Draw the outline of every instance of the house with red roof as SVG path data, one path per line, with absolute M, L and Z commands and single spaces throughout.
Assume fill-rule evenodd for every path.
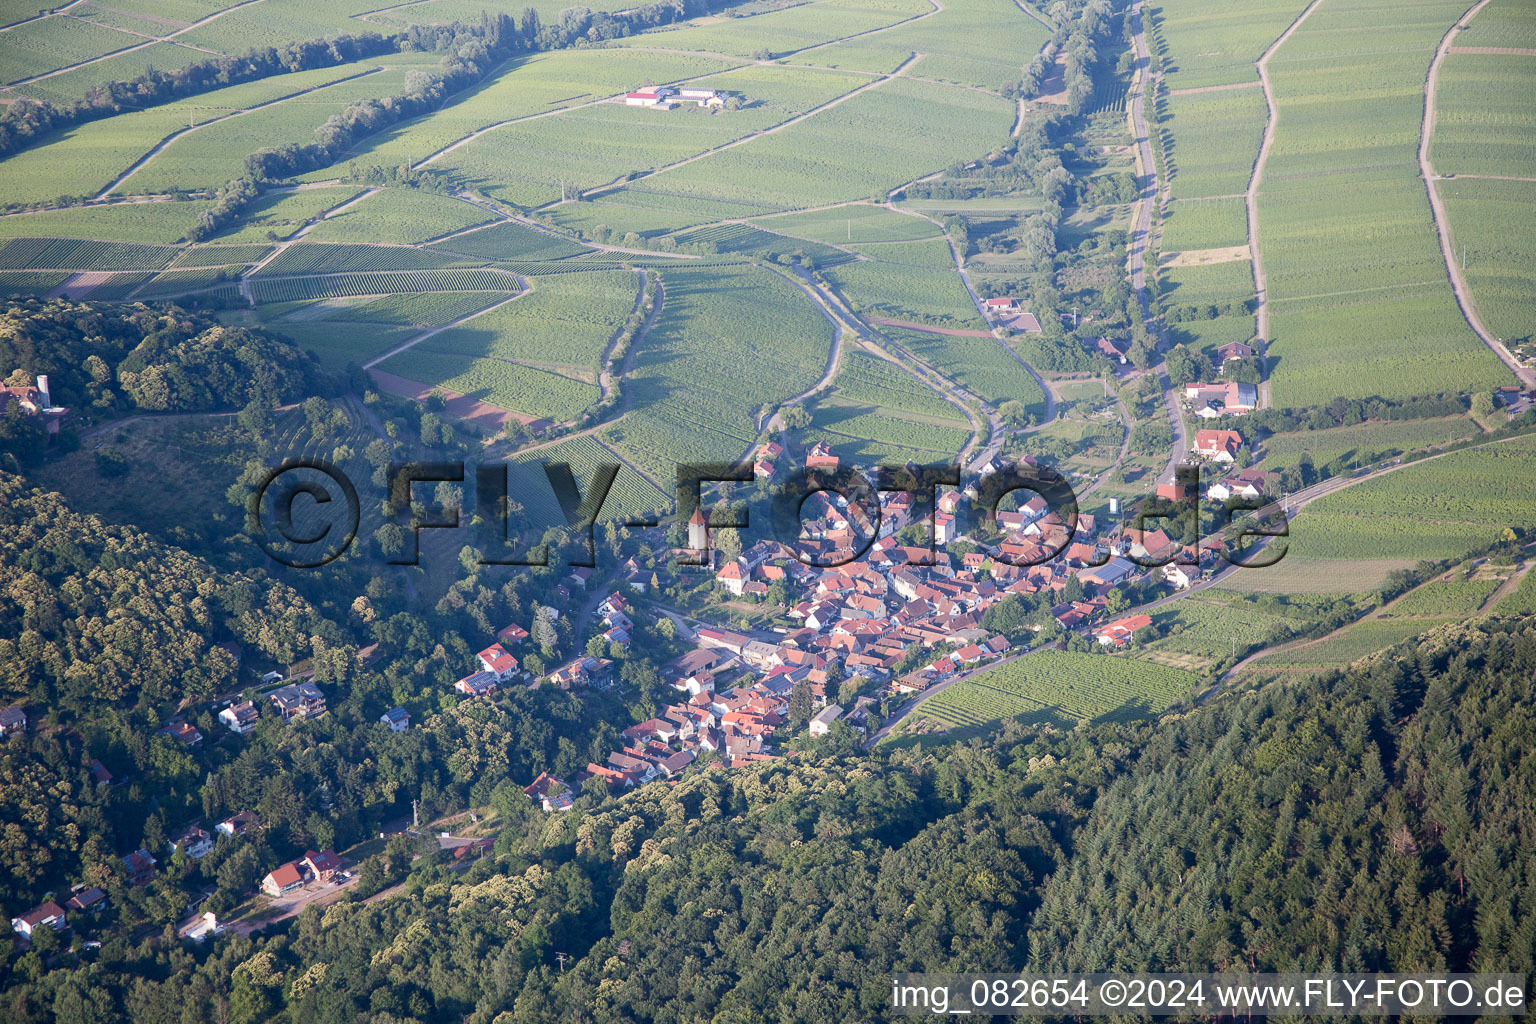
M 1152 622 L 1150 615 L 1143 613 L 1110 622 L 1094 632 L 1094 636 L 1101 645 L 1123 646 L 1139 628 L 1151 626 Z
M 479 652 L 477 658 L 483 670 L 495 676 L 498 682 L 504 682 L 511 678 L 518 672 L 519 666 L 518 660 L 497 643 Z
M 1203 429 L 1197 431 L 1192 451 L 1202 457 L 1225 463 L 1233 462 L 1238 452 L 1244 445 L 1242 435 L 1235 431 Z

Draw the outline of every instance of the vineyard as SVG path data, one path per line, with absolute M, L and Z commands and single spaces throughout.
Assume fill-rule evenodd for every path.
M 637 344 L 635 372 L 626 387 L 634 402 L 629 414 L 603 432 L 602 439 L 657 479 L 673 479 L 678 462 L 735 461 L 758 437 L 756 418 L 759 408 L 798 394 L 815 382 L 825 369 L 831 337 L 830 326 L 794 285 L 767 271 L 744 267 L 664 270 L 665 299 L 662 312 L 648 334 Z
M 32 237 L 9 239 L 0 245 L 0 269 L 125 270 L 155 270 L 165 266 L 178 251 L 171 247 L 66 238 Z
M 514 223 L 498 223 L 448 240 L 433 247 L 440 252 L 494 260 L 513 260 L 550 261 L 583 254 L 590 251 L 584 247 L 523 225 Z
M 291 246 L 277 256 L 263 268 L 258 276 L 273 276 L 306 273 L 325 273 L 385 270 L 436 270 L 465 262 L 432 251 L 404 246 L 316 243 L 300 243 Z
M 887 327 L 883 332 L 933 365 L 943 374 L 957 381 L 990 402 L 998 404 L 1016 398 L 1028 408 L 1043 412 L 1045 397 L 1039 386 L 1023 365 L 996 338 L 969 338 L 912 331 Z
M 1013 105 L 998 97 L 926 82 L 892 79 L 808 120 L 648 179 L 645 186 L 686 197 L 750 202 L 786 210 L 869 197 L 944 165 L 957 153 L 974 149 L 976 139 L 1005 136 L 1013 121 Z
M 762 218 L 758 223 L 767 230 L 842 245 L 852 245 L 863 242 L 910 241 L 938 237 L 942 228 L 928 220 L 864 203 L 854 203 L 826 210 Z
M 305 237 L 314 241 L 383 243 L 392 244 L 417 243 L 492 220 L 492 214 L 480 207 L 455 198 L 409 189 L 386 189 L 322 221 Z
M 857 350 L 845 353 L 837 376 L 834 381 L 839 397 L 884 409 L 908 412 L 948 420 L 958 425 L 964 423 L 963 414 L 929 387 L 898 366 L 878 357 Z
M 911 718 L 916 721 L 931 722 L 948 729 L 985 727 L 1009 719 L 1070 727 L 1081 721 L 1122 721 L 1156 714 L 1190 697 L 1197 677 L 1191 673 L 1164 665 L 1103 655 L 1070 653 L 1048 650 L 1021 657 L 956 683 L 924 702 Z
M 1464 417 L 1372 422 L 1328 429 L 1271 435 L 1263 441 L 1261 465 L 1269 469 L 1296 464 L 1303 453 L 1309 455 L 1315 465 L 1323 466 L 1338 459 L 1352 459 L 1364 466 L 1384 456 L 1475 435 L 1478 428 Z
M 953 456 L 960 452 L 970 437 L 970 429 L 947 425 L 943 422 L 904 417 L 863 405 L 854 405 L 835 399 L 819 401 L 813 411 L 813 427 L 845 438 L 864 439 L 930 456 L 937 454 Z
M 684 230 L 671 236 L 678 244 L 686 245 L 703 242 L 713 246 L 721 253 L 746 253 L 769 259 L 792 253 L 809 257 L 819 269 L 855 260 L 853 255 L 826 245 L 790 238 L 742 224 L 721 224 L 708 227 Z
M 419 292 L 483 291 L 516 292 L 522 289 L 521 280 L 510 272 L 488 269 L 460 270 L 336 273 L 313 277 L 272 278 L 260 276 L 251 279 L 249 287 L 256 304 L 348 296 Z
M 1504 383 L 1507 373 L 1467 326 L 1452 297 L 1416 160 L 1427 58 L 1448 26 L 1467 9 L 1456 0 L 1422 0 L 1393 8 L 1384 26 L 1381 10 L 1361 7 L 1320 9 L 1294 33 L 1272 70 L 1281 116 L 1259 199 L 1269 291 L 1273 302 L 1271 350 L 1280 360 L 1272 382 L 1277 407 L 1324 403 L 1335 397 L 1402 396 L 1439 392 L 1448 380 L 1469 391 Z M 1390 30 L 1394 46 L 1378 46 L 1384 30 Z

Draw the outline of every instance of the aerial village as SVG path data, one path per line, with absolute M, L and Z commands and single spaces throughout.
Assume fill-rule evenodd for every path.
M 1029 639 L 984 628 L 986 610 L 1013 595 L 1045 596 L 1062 631 L 1080 634 L 1106 651 L 1126 647 L 1153 623 L 1148 614 L 1110 615 L 1116 587 L 1145 575 L 1174 589 L 1187 588 L 1212 571 L 1224 541 L 1214 536 L 1187 547 L 1159 529 L 1136 530 L 1079 514 L 1071 542 L 1063 546 L 1066 525 L 1039 495 L 995 515 L 995 540 L 981 540 L 962 526 L 978 493 L 975 486 L 940 493 L 930 516 L 934 549 L 905 543 L 897 534 L 923 519 L 911 493 L 882 491 L 879 533 L 862 556 L 830 569 L 806 564 L 855 547 L 863 526 L 856 507 L 822 492 L 807 500 L 797 549 L 764 539 L 730 559 L 711 549 L 711 528 L 698 510 L 687 523 L 687 548 L 708 554 L 707 567 L 722 598 L 763 601 L 776 586 L 790 597 L 789 628 L 753 632 L 699 624 L 686 635 L 693 648 L 663 667 L 663 676 L 677 697 L 655 717 L 624 730 L 624 745 L 567 779 L 540 774 L 524 790 L 544 811 L 568 810 L 588 779 L 599 778 L 614 792 L 677 775 L 703 762 L 721 768 L 784 755 L 774 736 L 791 720 L 790 700 L 801 685 L 811 694 L 810 738 L 824 737 L 841 723 L 861 739 L 880 727 L 879 711 L 893 712 L 948 679 L 1031 651 Z M 514 624 L 478 656 L 478 670 L 456 684 L 465 695 L 489 694 L 521 677 L 512 651 L 529 634 Z M 633 566 L 624 566 L 598 607 L 597 635 L 622 642 L 633 627 L 631 599 L 624 592 L 645 595 L 648 577 Z M 563 687 L 610 684 L 611 666 L 605 659 L 583 655 L 554 671 L 549 678 Z M 1191 456 L 1220 468 L 1229 466 L 1244 443 L 1236 432 L 1201 430 Z M 1227 476 L 1206 488 L 1211 500 L 1258 496 L 1264 489 L 1264 474 L 1249 470 Z M 756 451 L 752 466 L 755 477 L 772 481 L 790 456 L 782 445 L 768 441 Z M 808 469 L 836 470 L 840 459 L 819 442 L 799 454 Z M 867 680 L 866 693 L 847 708 L 835 702 L 838 680 Z M 1178 484 L 1164 484 L 1157 496 L 1173 500 L 1194 496 Z M 942 547 L 956 540 L 968 541 L 964 555 L 954 560 Z M 577 570 L 572 579 L 585 586 L 591 570 Z M 999 467 L 986 463 L 982 476 Z

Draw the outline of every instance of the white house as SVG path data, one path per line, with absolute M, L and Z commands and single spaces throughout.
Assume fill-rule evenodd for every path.
M 16 933 L 29 940 L 35 929 L 47 925 L 58 931 L 66 928 L 65 911 L 55 902 L 49 901 L 17 917 L 11 919 L 11 926 Z
M 211 835 L 200 826 L 192 825 L 184 829 L 170 840 L 170 845 L 173 852 L 185 852 L 187 856 L 193 859 L 201 859 L 213 850 L 213 840 Z
M 410 721 L 410 713 L 404 709 L 399 707 L 390 709 L 381 716 L 380 721 L 388 726 L 392 732 L 403 732 L 409 729 Z
M 812 719 L 809 724 L 810 735 L 814 737 L 821 737 L 827 735 L 832 724 L 843 714 L 843 710 L 838 704 L 829 704 Z
M 219 721 L 237 734 L 247 734 L 256 728 L 260 714 L 251 700 L 247 700 L 221 710 L 218 716 Z

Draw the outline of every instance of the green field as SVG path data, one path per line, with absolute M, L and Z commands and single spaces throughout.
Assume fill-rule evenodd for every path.
M 1320 668 L 1341 667 L 1375 652 L 1439 626 L 1464 621 L 1479 611 L 1483 604 L 1499 585 L 1499 580 L 1435 580 L 1418 587 L 1364 619 L 1320 640 L 1277 652 L 1256 663 L 1254 669 L 1261 672 L 1266 668 Z
M 492 214 L 482 208 L 455 198 L 407 189 L 385 189 L 323 221 L 305 238 L 316 241 L 409 244 L 421 242 L 482 224 L 493 219 Z
M 866 79 L 840 72 L 793 68 L 752 68 L 704 78 L 698 84 L 726 89 L 749 100 L 738 110 L 709 111 L 690 105 L 670 110 L 651 110 L 606 103 L 507 125 L 484 135 L 445 155 L 436 165 L 454 171 L 491 196 L 522 206 L 537 206 L 560 199 L 562 183 L 569 194 L 606 185 L 682 161 L 780 123 L 866 83 Z
M 436 335 L 421 344 L 417 350 L 518 363 L 557 371 L 595 383 L 601 356 L 615 332 L 622 326 L 636 304 L 640 279 L 638 273 L 625 271 L 605 271 L 589 273 L 561 275 L 537 280 L 531 292 L 464 325 Z
M 1263 612 L 1246 602 L 1214 601 L 1195 594 L 1173 602 L 1153 613 L 1153 623 L 1160 637 L 1151 647 L 1158 651 L 1175 652 L 1210 661 L 1249 651 L 1281 642 L 1305 624 L 1298 617 Z
M 1166 208 L 1163 219 L 1162 249 L 1166 252 L 1228 247 L 1247 244 L 1246 210 L 1242 198 L 1214 199 L 1175 201 Z
M 809 119 L 646 180 L 644 187 L 686 197 L 743 202 L 766 208 L 792 209 L 863 198 L 884 192 L 951 162 L 957 153 L 982 152 L 1006 135 L 1015 117 L 1013 105 L 998 97 L 943 85 L 893 78 Z
M 1536 522 L 1536 440 L 1520 438 L 1413 464 L 1312 502 L 1291 524 L 1290 552 L 1309 558 L 1340 560 L 1379 558 L 1456 559 L 1495 540 L 1503 527 L 1528 528 Z
M 1044 412 L 1045 397 L 1039 386 L 1018 359 L 998 339 L 958 337 L 886 327 L 881 331 L 933 364 L 940 371 L 995 405 L 1015 398 L 1037 413 Z
M 952 421 L 956 426 L 965 424 L 962 413 L 933 390 L 903 369 L 879 357 L 854 350 L 845 352 L 834 384 L 839 396 L 851 402 L 862 403 L 886 410 L 910 413 L 921 417 Z
M 1536 182 L 1462 179 L 1437 182 L 1445 204 L 1455 252 L 1465 259 L 1464 275 L 1474 302 L 1489 330 L 1508 345 L 1529 345 L 1536 337 Z M 1527 349 L 1526 358 L 1536 358 L 1536 351 Z
M 839 396 L 817 401 L 812 409 L 813 425 L 820 439 L 826 440 L 838 449 L 839 456 L 869 465 L 868 458 L 877 451 L 887 459 L 893 457 L 902 464 L 909 459 L 932 462 L 957 455 L 970 437 L 969 427 L 951 421 L 900 414 L 879 407 L 850 402 Z
M 940 227 L 927 219 L 864 203 L 855 203 L 826 210 L 760 218 L 757 223 L 766 230 L 838 245 L 854 245 L 858 243 L 908 241 L 938 237 L 943 232 Z
M 407 161 L 420 163 L 449 146 L 489 127 L 535 117 L 544 118 L 561 109 L 594 102 L 625 91 L 648 79 L 664 84 L 726 70 L 736 63 L 693 55 L 632 53 L 609 49 L 561 51 L 518 56 L 507 63 L 502 71 L 437 112 L 405 122 L 364 141 L 341 163 L 354 162 L 360 167 L 397 167 Z M 337 176 L 339 168 L 333 167 L 309 173 L 305 178 L 317 181 Z
M 1009 719 L 1031 722 L 1048 722 L 1069 728 L 1079 721 L 1127 720 L 1156 714 L 1189 697 L 1197 678 L 1193 673 L 1147 662 L 1102 655 L 1068 653 L 1049 650 L 1025 656 L 957 683 L 926 701 L 911 717 L 947 729 L 984 727 Z
M 207 201 L 138 203 L 72 208 L 0 216 L 0 238 L 25 237 L 61 237 L 166 244 L 182 241 L 195 225 L 200 215 L 213 204 Z
M 1269 470 L 1296 464 L 1303 453 L 1309 455 L 1315 464 L 1321 466 L 1340 458 L 1353 458 L 1364 466 L 1384 456 L 1479 434 L 1477 426 L 1463 416 L 1390 422 L 1372 422 L 1320 430 L 1271 435 L 1262 442 L 1260 465 Z
M 215 135 L 224 127 L 208 124 L 240 111 L 332 83 L 378 65 L 369 63 L 298 72 L 233 86 L 101 120 L 87 122 L 63 132 L 42 145 L 17 153 L 0 164 L 0 197 L 13 202 L 30 202 L 53 199 L 61 194 L 95 196 L 168 137 L 194 126 L 207 125 L 185 135 L 175 149 L 218 145 Z M 154 176 L 145 169 L 128 178 L 116 191 L 137 193 L 154 191 Z M 225 161 L 241 161 L 254 147 L 221 153 Z M 205 182 L 191 180 L 169 182 L 174 187 L 192 187 Z M 227 124 L 234 125 L 260 113 L 232 118 Z M 222 184 L 239 170 L 211 183 Z M 284 109 L 284 103 L 268 109 Z
M 1517 587 L 1498 602 L 1492 610 L 1497 615 L 1536 615 L 1536 574 L 1527 570 Z
M 1229 3 L 1166 4 L 1149 10 L 1156 38 L 1166 41 L 1168 52 L 1164 62 L 1165 78 L 1169 89 L 1196 88 L 1257 80 L 1256 61 L 1306 7 L 1305 0 L 1239 0 Z
M 637 343 L 634 373 L 626 387 L 634 406 L 625 417 L 602 432 L 601 438 L 658 480 L 673 481 L 678 463 L 732 461 L 741 457 L 758 436 L 757 418 L 762 408 L 803 392 L 822 375 L 827 361 L 832 327 L 797 287 L 769 271 L 745 267 L 663 270 L 663 310 L 649 333 Z
M 513 292 L 519 291 L 522 285 L 516 276 L 503 271 L 478 269 L 474 270 L 360 272 L 311 277 L 268 278 L 259 276 L 251 280 L 249 287 L 254 301 L 259 304 L 364 295 L 380 295 L 411 292 L 449 292 L 473 290 L 480 291 Z
M 1256 87 L 1167 97 L 1165 102 L 1169 114 L 1160 121 L 1160 129 L 1171 134 L 1167 163 L 1174 199 L 1235 195 L 1245 191 L 1258 153 L 1268 112 L 1260 89 Z
M 1428 59 L 1441 36 L 1466 7 L 1451 0 L 1412 0 L 1389 7 L 1320 5 L 1287 43 L 1271 68 L 1281 117 L 1260 194 L 1259 213 L 1273 314 L 1271 318 L 1274 403 L 1279 406 L 1311 405 L 1336 397 L 1401 396 L 1443 391 L 1449 381 L 1470 391 L 1505 382 L 1507 374 L 1462 319 L 1451 294 L 1416 159 Z
M 1527 55 L 1464 53 L 1452 51 L 1442 63 L 1436 97 L 1436 123 L 1429 154 L 1437 174 L 1477 174 L 1530 177 L 1536 165 L 1536 104 L 1529 102 L 1536 89 L 1536 61 Z M 1465 45 L 1466 32 L 1456 37 L 1455 46 Z

